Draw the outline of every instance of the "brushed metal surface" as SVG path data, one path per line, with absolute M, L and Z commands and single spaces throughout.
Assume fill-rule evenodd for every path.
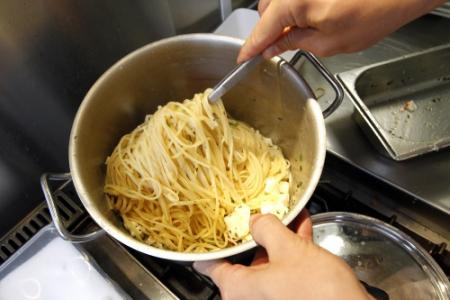
M 72 128 L 69 149 L 70 169 L 75 187 L 84 205 L 97 224 L 116 239 L 137 250 L 158 257 L 181 261 L 207 260 L 234 255 L 257 246 L 254 241 L 217 251 L 205 253 L 180 253 L 152 247 L 132 238 L 106 203 L 103 191 L 106 157 L 111 153 L 121 137 L 143 122 L 146 115 L 154 112 L 158 106 L 170 101 L 181 101 L 216 84 L 235 66 L 235 60 L 241 45 L 241 40 L 209 34 L 195 34 L 173 37 L 148 45 L 128 55 L 113 66 L 94 84 L 84 99 L 78 111 Z M 272 139 L 274 143 L 281 147 L 285 156 L 290 160 L 292 177 L 291 210 L 283 220 L 286 224 L 292 221 L 310 198 L 320 177 L 325 157 L 325 126 L 320 107 L 305 82 L 289 64 L 278 58 L 259 64 L 253 72 L 227 93 L 223 98 L 227 112 L 236 119 L 244 121 Z
M 145 0 L 116 2 L 101 0 L 92 1 L 50 0 L 2 0 L 0 4 L 0 208 L 0 236 L 4 234 L 43 200 L 38 178 L 46 170 L 64 171 L 68 169 L 67 148 L 70 130 L 76 110 L 85 94 L 99 76 L 120 58 L 132 51 L 155 40 L 181 33 L 213 30 L 221 22 L 217 1 L 191 0 Z M 236 5 L 242 5 L 245 1 L 232 1 Z
M 357 121 L 377 148 L 384 154 L 396 160 L 403 160 L 444 148 L 450 145 L 450 91 L 450 44 L 380 63 L 341 73 L 339 77 L 347 88 L 356 109 L 354 115 Z
M 394 161 L 380 154 L 370 142 L 352 117 L 354 107 L 350 98 L 346 92 L 343 102 L 333 115 L 326 119 L 327 131 L 327 148 L 328 152 L 385 182 L 403 191 L 418 200 L 432 207 L 450 215 L 450 184 L 448 184 L 450 176 L 450 152 L 449 148 L 401 162 Z M 322 59 L 325 65 L 334 73 L 339 73 L 392 59 L 437 46 L 450 43 L 450 19 L 427 15 L 407 25 L 366 50 L 352 54 L 344 54 Z M 319 80 L 313 87 L 321 84 Z M 307 77 L 307 82 L 312 82 Z

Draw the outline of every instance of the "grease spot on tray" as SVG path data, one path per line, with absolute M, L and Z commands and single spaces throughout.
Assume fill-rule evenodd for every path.
M 374 97 L 365 103 L 372 103 L 369 108 L 373 116 L 383 130 L 394 145 L 400 143 L 408 142 L 408 144 L 425 144 L 431 148 L 436 148 L 436 140 L 450 139 L 450 106 L 450 88 L 449 84 L 430 87 L 430 82 L 427 89 L 414 88 L 415 92 L 410 94 L 411 87 L 408 87 L 403 94 L 391 99 L 380 99 L 380 97 Z M 442 82 L 440 78 L 436 81 Z

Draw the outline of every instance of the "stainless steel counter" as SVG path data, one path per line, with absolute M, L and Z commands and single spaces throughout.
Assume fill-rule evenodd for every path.
M 354 108 L 347 94 L 342 104 L 326 121 L 327 126 L 328 148 L 329 154 L 335 155 L 370 174 L 404 191 L 418 199 L 450 215 L 450 148 L 436 153 L 429 154 L 403 162 L 397 162 L 380 155 L 364 135 L 352 118 Z M 375 45 L 364 51 L 352 54 L 338 55 L 321 60 L 335 74 L 397 57 L 450 42 L 450 19 L 432 15 L 427 15 L 402 28 Z M 244 38 L 248 35 L 259 17 L 255 11 L 241 9 L 235 11 L 216 31 L 216 33 Z M 301 70 L 312 87 L 326 87 L 323 83 L 317 81 L 319 77 L 311 74 L 311 70 L 306 67 Z M 320 101 L 326 103 L 331 93 L 326 93 Z M 293 52 L 283 55 L 287 60 L 292 56 Z
M 450 148 L 446 149 L 436 153 L 432 153 L 403 162 L 397 162 L 380 155 L 370 143 L 356 124 L 352 119 L 353 105 L 347 94 L 342 104 L 335 113 L 326 120 L 328 141 L 328 151 L 367 172 L 401 189 L 417 198 L 450 215 Z M 369 49 L 355 54 L 339 55 L 322 60 L 333 73 L 338 73 L 389 59 L 450 42 L 450 19 L 427 15 L 403 28 Z

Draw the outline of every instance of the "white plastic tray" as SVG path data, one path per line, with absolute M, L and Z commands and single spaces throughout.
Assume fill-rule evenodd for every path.
M 104 299 L 113 300 L 132 299 L 122 291 L 119 286 L 112 282 L 109 278 L 85 252 L 74 245 L 60 238 L 52 225 L 48 225 L 42 229 L 0 267 L 0 299 L 9 299 L 19 300 L 23 299 L 68 300 L 95 300 Z

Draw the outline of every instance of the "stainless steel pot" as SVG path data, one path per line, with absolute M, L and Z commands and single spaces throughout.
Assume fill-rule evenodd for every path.
M 140 242 L 129 235 L 116 215 L 108 208 L 103 191 L 105 176 L 105 160 L 123 135 L 131 131 L 144 120 L 145 115 L 154 112 L 158 106 L 170 101 L 186 99 L 214 85 L 235 66 L 235 60 L 242 44 L 241 40 L 209 34 L 192 34 L 165 39 L 148 45 L 128 55 L 113 66 L 98 80 L 86 95 L 76 115 L 70 137 L 69 152 L 70 174 L 44 174 L 40 180 L 56 227 L 63 238 L 76 242 L 82 242 L 96 237 L 102 230 L 81 236 L 75 236 L 67 232 L 60 222 L 48 180 L 72 180 L 83 205 L 98 225 L 110 235 L 126 245 L 144 253 L 162 258 L 180 261 L 208 260 L 231 256 L 257 246 L 254 241 L 217 251 L 206 253 L 182 253 L 156 248 Z M 226 109 L 235 118 L 246 122 L 270 138 L 282 148 L 284 155 L 292 162 L 293 187 L 291 209 L 282 222 L 288 225 L 302 209 L 314 191 L 322 171 L 326 150 L 326 140 L 324 119 L 320 108 L 309 87 L 290 64 L 277 57 L 261 64 L 244 80 L 223 97 Z M 303 57 L 308 59 L 323 75 L 335 91 L 336 99 L 324 112 L 325 117 L 331 113 L 342 101 L 342 90 L 334 77 L 308 52 L 299 52 L 293 60 L 297 62 Z

